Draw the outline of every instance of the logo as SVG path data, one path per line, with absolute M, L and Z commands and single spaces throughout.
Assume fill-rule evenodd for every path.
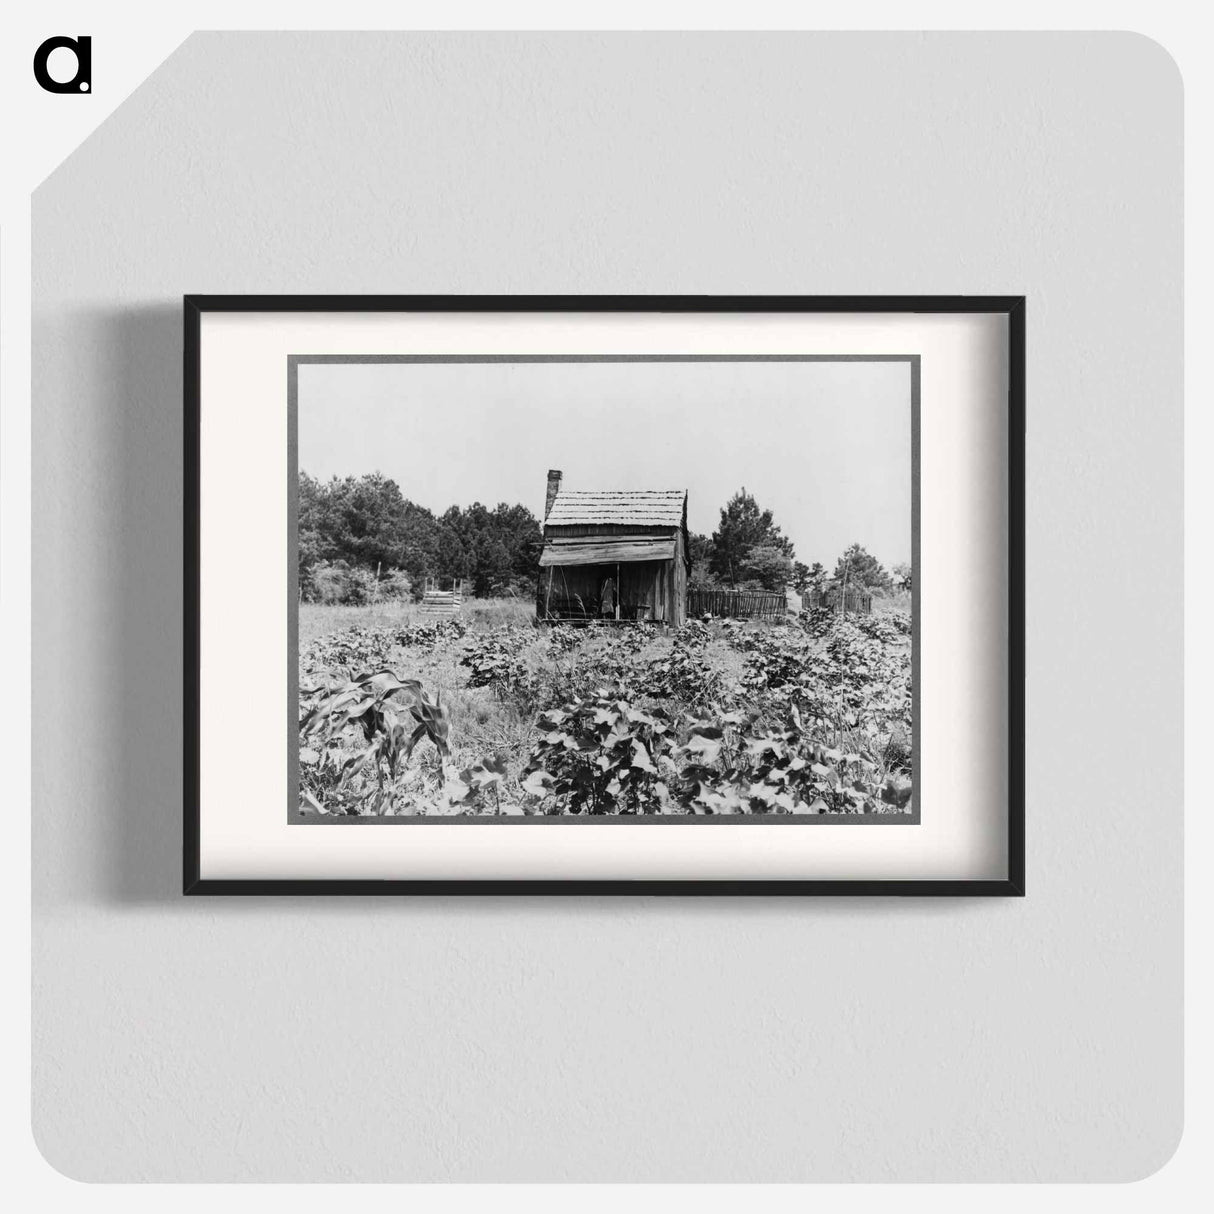
M 91 91 L 91 36 L 79 36 L 75 39 L 63 36 L 50 37 L 38 47 L 33 57 L 33 70 L 36 81 L 47 92 L 62 94 L 85 94 Z M 60 82 L 51 77 L 47 69 L 49 58 L 53 52 L 61 49 L 71 51 L 76 61 L 76 72 L 71 80 Z

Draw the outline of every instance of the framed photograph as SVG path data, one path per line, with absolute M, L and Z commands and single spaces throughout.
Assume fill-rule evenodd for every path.
M 633 893 L 678 894 L 1017 895 L 1024 894 L 1023 556 L 1025 309 L 1022 297 L 185 297 L 185 750 L 184 887 L 187 894 Z

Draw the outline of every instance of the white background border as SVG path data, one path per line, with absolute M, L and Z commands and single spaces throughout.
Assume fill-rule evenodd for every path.
M 753 314 L 203 313 L 201 320 L 201 876 L 205 879 L 782 879 L 997 880 L 1007 877 L 1007 314 L 996 313 L 923 315 Z M 288 679 L 286 634 L 288 601 L 287 357 L 305 354 L 917 355 L 921 357 L 920 443 L 921 523 L 919 568 L 921 753 L 915 781 L 922 822 L 907 826 L 733 824 L 547 824 L 526 830 L 500 823 L 340 828 L 286 822 L 288 727 L 279 706 Z M 260 722 L 258 747 L 233 746 L 233 689 L 240 689 L 238 715 L 253 711 Z M 593 377 L 592 363 L 568 366 L 569 377 Z M 231 484 L 251 487 L 234 496 Z

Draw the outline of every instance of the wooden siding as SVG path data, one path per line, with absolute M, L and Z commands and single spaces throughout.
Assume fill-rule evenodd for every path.
M 613 537 L 547 537 L 540 559 L 540 566 L 598 565 L 644 561 L 669 561 L 675 557 L 676 542 L 673 537 L 635 536 Z
M 546 523 L 543 529 L 544 539 L 561 538 L 607 536 L 652 536 L 673 537 L 678 527 L 632 524 L 556 524 Z
M 686 622 L 688 615 L 687 592 L 689 565 L 685 523 L 677 532 L 675 555 L 670 567 L 670 599 L 671 609 L 668 615 L 670 623 L 676 627 L 680 627 Z

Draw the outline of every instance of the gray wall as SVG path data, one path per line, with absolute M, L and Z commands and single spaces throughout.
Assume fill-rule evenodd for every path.
M 360 36 L 195 35 L 34 194 L 34 1133 L 48 1160 L 74 1178 L 129 1180 L 1130 1180 L 1160 1167 L 1179 1141 L 1181 1113 L 1181 79 L 1161 48 L 1136 36 Z M 1029 896 L 1024 901 L 183 900 L 179 897 L 181 525 L 179 296 L 184 292 L 1022 292 L 1029 295 Z M 257 743 L 233 688 L 233 744 Z

